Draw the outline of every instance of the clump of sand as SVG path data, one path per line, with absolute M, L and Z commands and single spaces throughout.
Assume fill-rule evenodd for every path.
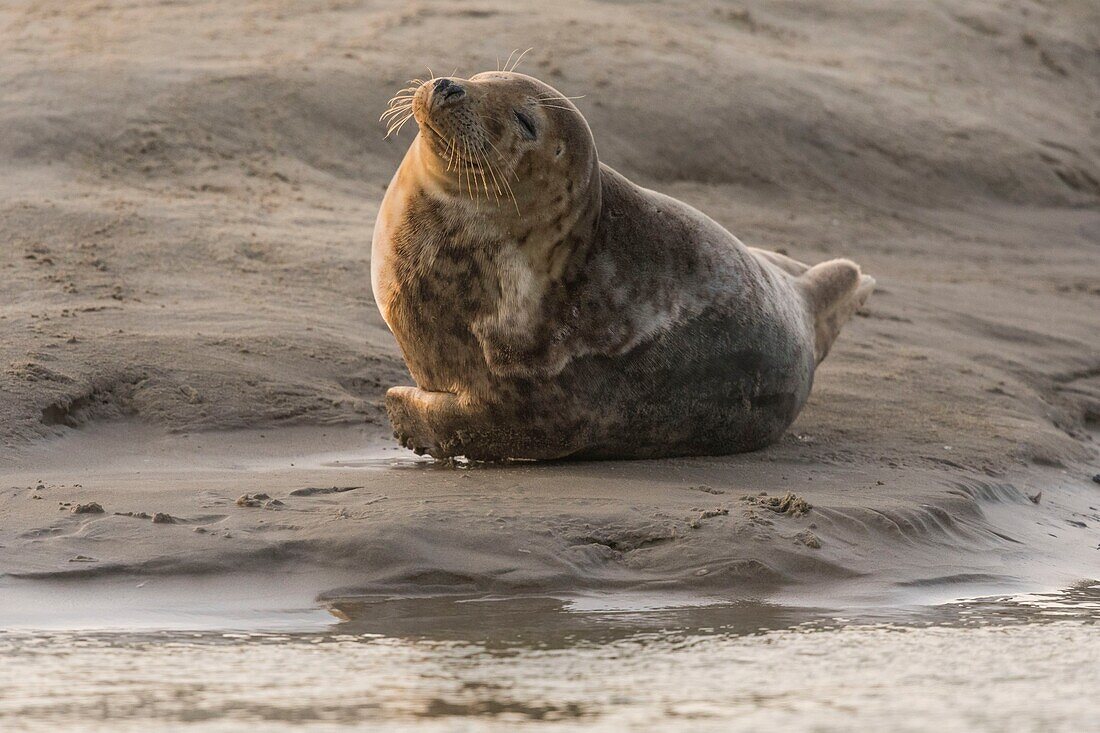
M 762 492 L 758 495 L 746 495 L 741 497 L 742 501 L 754 506 L 770 510 L 776 513 L 788 515 L 794 517 L 801 517 L 810 511 L 813 507 L 806 500 L 790 491 L 779 497 L 768 496 L 767 492 Z

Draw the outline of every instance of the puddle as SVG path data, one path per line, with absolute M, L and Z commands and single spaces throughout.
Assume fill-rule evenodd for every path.
M 39 465 L 48 464 L 51 471 L 73 470 L 83 474 L 138 475 L 163 474 L 182 471 L 197 473 L 241 472 L 258 473 L 289 470 L 352 469 L 378 470 L 435 468 L 443 465 L 427 457 L 421 457 L 389 440 L 384 440 L 374 431 L 361 427 L 336 426 L 327 428 L 307 427 L 284 427 L 272 430 L 242 430 L 189 434 L 166 433 L 134 422 L 119 422 L 95 425 L 34 446 L 6 467 L 16 470 L 36 470 Z
M 85 632 L 152 631 L 260 631 L 291 630 L 298 632 L 328 629 L 336 620 L 331 612 L 315 602 L 315 594 L 297 576 L 287 573 L 274 572 L 263 575 L 152 576 L 147 578 L 104 578 L 93 580 L 23 580 L 0 576 L 0 629 L 33 633 L 61 630 Z
M 393 468 L 397 469 L 406 468 L 431 468 L 437 465 L 434 461 L 428 459 L 386 456 L 373 456 L 369 457 L 346 458 L 320 462 L 315 465 L 320 468 L 339 468 L 343 469 L 354 468 Z
M 269 607 L 254 612 L 255 628 L 100 631 L 0 631 L 0 729 L 205 730 L 231 731 L 352 730 L 368 725 L 389 730 L 733 730 L 792 729 L 1084 730 L 1100 720 L 1100 668 L 1095 662 L 1100 643 L 1100 584 L 1083 584 L 1060 593 L 1022 595 L 933 606 L 843 612 L 751 602 L 713 603 L 703 599 L 613 594 L 578 597 L 344 599 L 299 618 L 301 626 L 271 627 L 272 620 L 289 618 Z M 226 584 L 205 588 L 206 601 L 235 597 Z

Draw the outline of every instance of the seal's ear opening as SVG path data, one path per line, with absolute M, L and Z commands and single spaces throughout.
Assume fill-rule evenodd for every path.
M 528 140 L 536 140 L 537 134 L 533 121 L 524 113 L 515 109 L 514 114 L 518 123 L 524 138 Z

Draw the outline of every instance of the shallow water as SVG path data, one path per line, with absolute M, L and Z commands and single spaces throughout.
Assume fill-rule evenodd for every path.
M 402 730 L 735 730 L 784 729 L 1001 730 L 1086 730 L 1100 726 L 1100 584 L 1084 584 L 1062 593 L 845 613 L 753 603 L 660 607 L 668 598 L 617 596 L 558 599 L 419 598 L 338 600 L 327 604 L 331 625 L 316 614 L 299 616 L 299 631 L 173 630 L 134 632 L 25 629 L 0 633 L 0 730 L 182 730 L 249 731 L 369 729 Z M 257 628 L 289 624 L 270 615 L 254 618 Z M 243 626 L 240 613 L 228 625 Z

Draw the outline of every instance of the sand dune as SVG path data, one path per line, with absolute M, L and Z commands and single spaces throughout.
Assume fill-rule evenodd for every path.
M 0 396 L 0 573 L 230 569 L 237 563 L 300 563 L 338 570 L 339 584 L 374 586 L 506 578 L 539 587 L 647 582 L 720 587 L 845 578 L 892 568 L 913 583 L 934 578 L 945 553 L 959 552 L 955 574 L 989 575 L 1011 558 L 1062 557 L 1062 569 L 1087 565 L 1100 523 L 1096 442 L 1100 411 L 1100 10 L 1093 2 L 751 2 L 716 7 L 711 2 L 276 2 L 10 2 L 0 13 Z M 136 424 L 156 442 L 210 431 L 300 428 L 281 455 L 311 455 L 327 429 L 379 446 L 389 433 L 380 402 L 385 387 L 409 381 L 393 341 L 376 312 L 369 286 L 369 239 L 378 202 L 415 130 L 385 141 L 377 117 L 404 79 L 429 72 L 472 74 L 529 45 L 523 68 L 580 100 L 604 161 L 638 182 L 695 204 L 752 246 L 781 250 L 810 263 L 838 255 L 856 259 L 881 285 L 869 309 L 849 325 L 819 374 L 809 406 L 781 445 L 748 457 L 636 464 L 416 473 L 342 469 L 339 481 L 370 484 L 370 491 L 308 497 L 310 512 L 271 531 L 230 501 L 249 490 L 277 496 L 331 479 L 331 470 L 212 474 L 198 481 L 184 465 L 141 480 L 92 459 L 134 443 L 111 426 Z M 185 517 L 223 515 L 216 546 L 191 526 L 154 527 L 114 511 L 162 511 Z M 793 490 L 815 507 L 807 517 L 772 517 L 739 496 Z M 104 516 L 57 513 L 58 502 L 101 501 Z M 89 463 L 64 460 L 76 438 Z M 500 518 L 518 540 L 493 541 Z M 41 478 L 47 500 L 31 498 Z M 688 489 L 711 485 L 722 497 Z

